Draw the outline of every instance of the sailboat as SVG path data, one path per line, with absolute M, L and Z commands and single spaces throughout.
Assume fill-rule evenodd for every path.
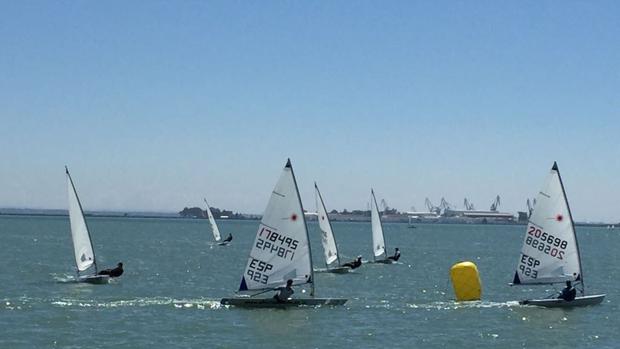
M 222 299 L 220 304 L 244 307 L 275 307 L 279 308 L 297 306 L 343 305 L 347 299 L 329 298 L 314 298 L 315 283 L 312 265 L 312 257 L 307 228 L 302 205 L 290 158 L 286 164 L 269 200 L 260 223 L 239 287 L 239 292 L 254 291 L 262 291 L 249 296 Z M 310 294 L 311 298 L 295 298 L 284 302 L 271 298 L 253 298 L 254 296 L 271 291 L 278 287 L 282 287 L 291 279 L 294 285 L 310 284 L 311 289 Z
M 213 235 L 215 240 L 218 245 L 223 246 L 229 244 L 232 237 L 230 234 L 229 239 L 227 239 L 222 241 L 219 229 L 216 222 L 206 198 L 204 198 L 204 201 L 206 205 L 206 210 L 208 218 L 209 221 L 211 226 Z
M 315 181 L 315 197 L 317 209 L 317 214 L 319 226 L 322 234 L 322 237 L 321 241 L 323 246 L 325 259 L 326 271 L 333 273 L 348 273 L 352 268 L 341 266 L 340 260 L 333 231 L 325 205 L 317 185 Z
M 394 262 L 393 260 L 387 258 L 384 235 L 381 220 L 377 203 L 373 189 L 371 187 L 371 225 L 372 231 L 373 253 L 374 262 L 377 263 L 390 264 Z
M 567 281 L 575 282 L 580 295 L 571 301 L 555 298 L 523 300 L 520 304 L 535 305 L 546 307 L 568 307 L 600 304 L 603 300 L 606 294 L 592 295 L 585 295 L 585 287 L 578 244 L 573 219 L 557 164 L 555 161 L 541 191 L 537 195 L 536 204 L 530 216 L 521 252 L 512 285 L 545 284 L 563 283 Z
M 83 210 L 73 182 L 67 167 L 65 166 L 68 190 L 69 214 L 74 253 L 76 263 L 77 277 L 78 282 L 83 282 L 95 284 L 104 284 L 109 282 L 110 277 L 107 275 L 97 275 L 98 270 L 94 251 L 88 227 L 84 217 Z

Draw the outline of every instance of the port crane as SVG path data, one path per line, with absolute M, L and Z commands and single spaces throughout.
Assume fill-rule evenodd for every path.
M 448 202 L 443 197 L 441 198 L 440 207 L 443 211 L 451 209 L 453 205 L 452 205 Z
M 531 202 L 529 198 L 528 198 L 526 203 L 527 205 L 528 213 L 528 217 L 530 217 L 534 208 L 534 207 L 536 204 L 536 199 L 534 198 Z
M 381 199 L 381 203 L 382 211 L 384 211 L 384 212 L 389 210 L 389 207 L 385 199 Z
M 491 205 L 490 207 L 490 211 L 495 212 L 496 212 L 500 204 L 500 197 L 501 196 L 497 195 L 494 201 Z
M 475 210 L 474 204 L 470 202 L 469 202 L 467 198 L 464 199 L 464 204 L 465 210 L 471 211 Z
M 425 204 L 429 212 L 432 212 L 438 215 L 440 214 L 441 210 L 441 208 L 433 205 L 428 197 L 425 200 Z

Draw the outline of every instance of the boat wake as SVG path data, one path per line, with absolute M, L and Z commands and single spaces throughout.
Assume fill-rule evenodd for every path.
M 52 276 L 55 282 L 60 283 L 76 283 L 77 281 L 76 277 L 74 275 L 62 274 L 52 274 Z
M 125 300 L 103 301 L 64 298 L 59 300 L 52 301 L 51 304 L 55 306 L 62 307 L 100 308 L 142 307 L 155 306 L 170 306 L 179 309 L 220 309 L 220 304 L 219 300 L 215 300 L 202 298 L 198 299 L 177 299 L 165 297 L 148 297 L 146 298 L 138 298 Z
M 72 284 L 85 285 L 85 286 L 93 284 L 91 284 L 78 281 L 78 280 L 75 275 L 65 274 L 52 274 L 52 277 L 55 282 L 61 284 Z M 115 278 L 110 278 L 107 282 L 111 284 L 120 281 Z
M 450 301 L 446 302 L 444 301 L 442 302 L 436 302 L 421 304 L 417 304 L 407 303 L 406 306 L 410 308 L 416 309 L 435 310 L 450 310 L 474 308 L 506 308 L 511 307 L 520 306 L 518 301 L 497 302 L 487 301 L 474 301 L 462 302 Z

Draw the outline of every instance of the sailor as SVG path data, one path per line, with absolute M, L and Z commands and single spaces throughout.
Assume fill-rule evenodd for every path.
M 569 302 L 574 300 L 576 296 L 576 289 L 572 286 L 571 281 L 566 281 L 566 286 L 561 292 L 557 298 L 560 299 L 564 299 L 565 301 L 569 301 Z
M 360 267 L 362 264 L 362 257 L 360 254 L 354 261 L 348 262 L 342 265 L 344 267 L 349 267 L 352 269 L 354 269 Z
M 294 293 L 294 291 L 292 288 L 293 281 L 292 279 L 288 279 L 286 285 L 286 287 L 280 287 L 273 289 L 280 292 L 273 296 L 273 298 L 278 302 L 286 302 L 291 298 Z
M 112 269 L 107 269 L 99 271 L 97 275 L 108 275 L 111 277 L 118 277 L 122 275 L 124 271 L 123 268 L 123 263 L 121 262 L 120 261 L 117 265 L 117 267 Z
M 399 261 L 398 260 L 400 257 L 400 253 L 399 248 L 395 248 L 395 252 L 393 256 L 389 256 L 388 259 L 395 261 Z
M 227 238 L 222 241 L 224 242 L 230 242 L 233 238 L 231 233 L 230 232 Z

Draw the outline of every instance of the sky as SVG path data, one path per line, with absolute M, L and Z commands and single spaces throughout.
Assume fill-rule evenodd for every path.
M 305 209 L 315 210 L 313 182 L 317 181 L 328 209 L 365 209 L 373 186 L 377 198 L 400 210 L 423 209 L 426 196 L 437 205 L 442 197 L 461 208 L 464 198 L 485 210 L 499 193 L 502 211 L 525 210 L 525 199 L 535 197 L 554 161 L 558 162 L 575 220 L 620 222 L 620 145 L 620 2 L 614 1 L 220 1 L 1 1 L 0 29 L 0 208 L 67 208 L 64 166 L 69 166 L 85 210 L 177 212 L 187 206 L 200 206 L 205 196 L 213 206 L 248 213 L 262 213 L 287 158 L 291 158 Z

